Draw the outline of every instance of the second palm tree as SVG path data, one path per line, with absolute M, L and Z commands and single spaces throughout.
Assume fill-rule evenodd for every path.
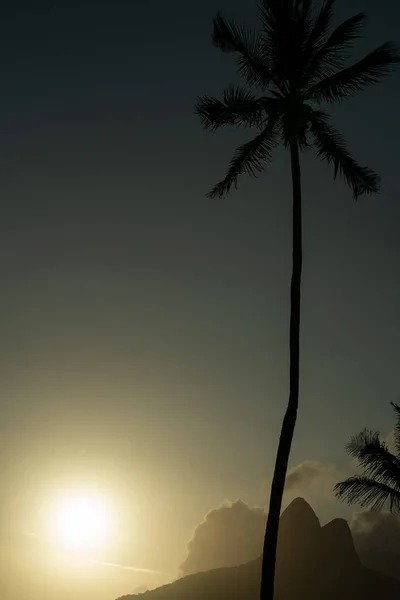
M 396 425 L 393 432 L 395 453 L 390 452 L 387 443 L 380 439 L 379 432 L 365 429 L 351 440 L 347 445 L 347 449 L 350 455 L 358 460 L 359 465 L 362 469 L 361 475 L 354 475 L 335 485 L 334 490 L 338 498 L 352 504 L 358 504 L 362 507 L 369 507 L 374 511 L 379 511 L 387 505 L 392 513 L 400 513 L 400 406 L 392 402 L 397 419 Z

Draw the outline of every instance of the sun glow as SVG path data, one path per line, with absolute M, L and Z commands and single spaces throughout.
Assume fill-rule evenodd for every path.
M 63 498 L 57 505 L 54 512 L 54 524 L 56 537 L 63 547 L 73 550 L 84 550 L 98 548 L 108 541 L 110 530 L 110 513 L 109 508 L 103 498 L 95 495 L 81 496 L 76 495 Z

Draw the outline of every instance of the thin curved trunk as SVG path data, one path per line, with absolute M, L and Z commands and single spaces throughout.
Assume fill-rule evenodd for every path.
M 288 406 L 283 420 L 272 483 L 269 510 L 264 541 L 261 582 L 261 600 L 273 600 L 274 596 L 276 555 L 280 514 L 288 463 L 297 416 L 299 393 L 299 355 L 301 286 L 302 258 L 302 218 L 301 195 L 301 181 L 298 142 L 291 142 L 291 162 L 293 189 L 293 235 L 290 325 L 290 386 Z

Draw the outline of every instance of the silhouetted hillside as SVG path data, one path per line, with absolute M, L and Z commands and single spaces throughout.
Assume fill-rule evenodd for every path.
M 335 519 L 322 528 L 315 513 L 305 500 L 298 498 L 282 513 L 277 560 L 277 600 L 397 600 L 400 596 L 400 582 L 389 577 L 363 567 L 356 553 L 349 527 L 343 519 Z M 240 566 L 217 569 L 188 576 L 139 596 L 144 600 L 219 600 L 223 598 L 227 600 L 257 600 L 259 595 L 261 559 Z M 138 598 L 132 595 L 122 597 L 126 600 Z

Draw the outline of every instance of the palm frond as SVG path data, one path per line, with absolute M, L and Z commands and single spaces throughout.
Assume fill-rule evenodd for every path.
M 354 95 L 369 85 L 375 84 L 379 82 L 392 71 L 395 65 L 400 62 L 400 58 L 396 48 L 393 44 L 389 42 L 380 46 L 357 63 L 339 72 L 325 78 L 310 87 L 305 98 L 318 102 L 324 101 L 329 102 L 337 102 L 343 99 Z
M 260 0 L 258 6 L 261 16 L 261 20 L 264 34 L 275 36 L 280 33 L 284 33 L 283 28 L 290 28 L 293 22 L 294 12 L 298 10 L 302 2 L 295 0 Z
M 347 58 L 347 51 L 353 47 L 354 41 L 360 38 L 366 17 L 365 13 L 360 12 L 346 20 L 336 27 L 321 50 L 323 57 L 333 52 L 340 53 L 346 52 L 345 58 Z
M 359 13 L 340 24 L 332 33 L 323 45 L 314 53 L 306 71 L 306 78 L 313 80 L 332 75 L 335 70 L 343 67 L 348 56 L 348 52 L 353 46 L 355 40 L 361 37 L 360 35 L 364 23 L 365 17 L 365 13 Z M 312 46 L 310 50 L 312 53 Z
M 228 193 L 233 185 L 237 189 L 238 178 L 241 174 L 246 173 L 255 178 L 263 169 L 266 163 L 271 161 L 273 151 L 279 142 L 279 137 L 276 128 L 278 119 L 275 116 L 269 123 L 265 129 L 257 136 L 250 141 L 240 146 L 236 151 L 230 163 L 226 177 L 213 188 L 207 195 L 210 198 L 222 197 Z
M 262 46 L 262 55 L 264 63 L 267 64 L 273 80 L 276 86 L 282 91 L 287 91 L 287 81 L 294 69 L 294 59 L 295 53 L 290 50 L 294 47 L 295 30 L 294 32 L 294 9 L 296 4 L 296 0 L 261 0 L 258 5 L 260 13 L 260 18 L 262 26 L 263 39 Z
M 387 484 L 396 489 L 400 492 L 400 460 L 390 452 L 385 442 L 381 441 L 378 432 L 365 430 L 351 439 L 347 447 L 347 451 L 358 460 L 364 472 L 363 474 L 382 483 Z
M 388 501 L 391 512 L 396 512 L 400 511 L 400 492 L 383 483 L 378 482 L 371 478 L 364 476 L 353 476 L 335 485 L 334 490 L 336 497 L 350 504 L 359 504 L 363 507 L 369 507 L 373 510 L 380 511 Z
M 249 85 L 257 85 L 263 88 L 267 87 L 271 80 L 270 73 L 267 67 L 262 60 L 261 47 L 261 39 L 253 29 L 239 25 L 233 20 L 227 21 L 219 12 L 213 20 L 213 27 L 212 40 L 214 45 L 222 51 L 226 53 L 239 53 L 238 64 L 238 70 L 245 78 Z
M 359 165 L 347 149 L 346 143 L 343 137 L 330 123 L 328 115 L 320 111 L 314 111 L 311 116 L 310 121 L 310 130 L 313 136 L 317 150 L 317 155 L 323 160 L 334 165 L 334 179 L 340 174 L 351 188 L 355 199 L 357 199 L 360 195 L 368 193 L 378 193 L 380 185 L 380 180 L 379 176 L 367 167 Z
M 397 420 L 394 430 L 394 442 L 397 454 L 400 459 L 400 406 L 392 402 L 391 404 L 396 414 Z
M 294 10 L 290 49 L 293 55 L 293 60 L 295 68 L 292 74 L 292 86 L 297 85 L 301 82 L 308 59 L 308 41 L 314 25 L 312 10 L 312 4 L 311 0 L 299 0 Z
M 317 52 L 322 46 L 327 39 L 329 28 L 331 24 L 333 16 L 333 10 L 334 0 L 328 0 L 322 4 L 322 5 L 318 15 L 315 19 L 307 40 L 307 45 L 310 56 Z
M 296 0 L 294 7 L 294 13 L 297 17 L 298 21 L 301 21 L 303 25 L 311 22 L 312 12 L 312 0 Z
M 385 443 L 380 441 L 380 436 L 379 432 L 365 429 L 362 432 L 351 438 L 349 443 L 346 446 L 348 453 L 355 458 L 362 464 L 365 459 L 373 452 L 388 451 L 388 449 Z
M 224 91 L 222 100 L 213 97 L 205 96 L 198 98 L 195 109 L 195 114 L 200 116 L 203 127 L 207 129 L 215 130 L 222 126 L 234 124 L 248 126 L 260 126 L 262 119 L 262 109 L 258 98 L 249 91 L 241 87 L 235 86 L 230 86 Z

